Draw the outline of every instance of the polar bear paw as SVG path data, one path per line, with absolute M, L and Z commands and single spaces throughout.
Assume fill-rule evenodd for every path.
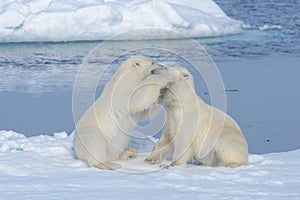
M 152 165 L 155 164 L 157 164 L 161 162 L 162 160 L 162 155 L 160 154 L 151 154 L 150 156 L 145 159 L 145 162 Z
M 127 149 L 121 154 L 120 159 L 123 160 L 127 160 L 132 159 L 137 157 L 138 151 L 137 149 L 131 148 L 129 149 Z
M 105 162 L 107 163 L 98 163 L 94 165 L 92 165 L 93 167 L 103 170 L 115 170 L 121 168 L 121 165 L 115 163 L 109 162 Z
M 174 167 L 177 166 L 186 168 L 188 166 L 186 161 L 185 161 L 175 160 L 177 161 L 172 161 L 170 165 L 170 166 Z

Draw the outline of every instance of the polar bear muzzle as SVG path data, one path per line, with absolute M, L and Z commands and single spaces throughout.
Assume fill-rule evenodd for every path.
M 151 75 L 155 74 L 159 74 L 161 71 L 166 70 L 167 70 L 167 67 L 166 67 L 162 65 L 157 64 L 159 65 L 159 67 L 152 69 L 150 73 L 151 73 Z

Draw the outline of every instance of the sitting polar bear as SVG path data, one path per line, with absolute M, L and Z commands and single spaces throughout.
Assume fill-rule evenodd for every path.
M 160 95 L 160 89 L 166 86 L 166 78 L 162 79 L 160 74 L 151 74 L 151 70 L 162 66 L 145 57 L 134 57 L 125 61 L 110 81 L 106 85 L 101 95 L 84 114 L 76 125 L 74 140 L 74 148 L 76 156 L 80 159 L 86 161 L 90 166 L 102 169 L 115 169 L 121 166 L 111 161 L 122 159 L 128 159 L 135 156 L 137 152 L 135 149 L 126 149 L 130 138 L 130 134 L 135 127 L 138 121 L 146 119 L 149 115 L 149 109 L 154 105 L 161 102 Z
M 179 67 L 170 67 L 161 69 L 155 69 L 153 73 L 168 73 L 174 76 L 173 82 L 167 86 L 164 96 L 166 101 L 166 108 L 167 118 L 163 134 L 155 146 L 152 153 L 145 161 L 151 164 L 160 163 L 166 153 L 173 153 L 171 166 L 179 166 L 186 167 L 188 161 L 196 161 L 208 166 L 217 166 L 236 167 L 247 164 L 248 156 L 248 145 L 237 123 L 229 116 L 222 111 L 207 104 L 196 94 L 192 75 L 186 69 Z

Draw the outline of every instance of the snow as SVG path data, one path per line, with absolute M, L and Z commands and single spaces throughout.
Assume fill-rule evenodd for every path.
M 240 33 L 242 30 L 242 22 L 229 18 L 216 3 L 211 0 L 192 1 L 178 0 L 129 0 L 125 1 L 117 0 L 107 0 L 103 1 L 95 0 L 82 1 L 78 0 L 68 0 L 64 1 L 56 0 L 2 0 L 0 3 L 0 42 L 41 41 L 64 41 L 87 40 L 98 40 L 107 39 L 109 36 L 137 29 L 146 28 L 155 28 L 169 30 L 178 31 L 191 37 L 209 37 Z M 167 38 L 168 36 L 161 35 L 162 38 Z M 144 40 L 150 36 L 145 35 Z M 133 35 L 131 39 L 135 39 Z
M 266 24 L 264 25 L 260 27 L 259 26 L 259 30 L 265 31 L 270 30 L 280 30 L 284 28 L 280 25 L 268 25 Z
M 247 24 L 243 24 L 242 27 L 245 30 L 257 30 L 257 29 L 261 31 L 267 31 L 278 30 L 282 30 L 283 28 L 283 26 L 279 25 L 273 25 L 265 24 L 261 26 L 256 26 Z
M 258 155 L 253 154 L 249 155 L 249 165 L 234 169 L 221 167 L 217 168 L 197 166 L 191 166 L 187 168 L 181 168 L 177 167 L 164 170 L 143 163 L 144 154 L 133 160 L 122 163 L 124 167 L 118 171 L 103 171 L 92 168 L 88 168 L 84 162 L 75 159 L 72 147 L 73 135 L 69 136 L 65 133 L 54 133 L 52 137 L 43 135 L 32 137 L 28 137 L 12 131 L 0 131 L 0 199 L 32 199 L 73 199 L 156 199 L 160 198 L 169 199 L 266 199 L 300 199 L 300 174 L 299 170 L 300 164 L 300 150 L 287 152 Z

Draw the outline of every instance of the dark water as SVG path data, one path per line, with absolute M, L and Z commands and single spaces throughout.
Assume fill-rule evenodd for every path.
M 243 35 L 233 37 L 225 40 L 223 45 L 221 47 L 217 44 L 212 46 L 214 54 L 218 57 L 224 52 L 223 56 L 230 55 L 228 56 L 245 57 L 266 56 L 270 54 L 280 54 L 290 56 L 300 56 L 300 17 L 299 13 L 300 7 L 300 1 L 296 0 L 218 0 L 214 1 L 221 7 L 226 14 L 235 19 L 243 21 L 246 25 L 250 25 Z M 282 29 L 276 30 L 277 29 L 262 31 L 258 30 L 265 25 L 278 25 L 282 27 Z
M 294 120 L 300 120 L 300 112 L 293 107 L 300 107 L 295 103 L 299 100 L 299 95 L 295 95 L 296 85 L 300 84 L 296 77 L 300 51 L 300 22 L 299 17 L 300 1 L 268 0 L 262 1 L 216 0 L 221 8 L 231 17 L 243 21 L 247 26 L 243 33 L 238 35 L 214 38 L 197 39 L 206 49 L 220 69 L 225 83 L 228 100 L 228 111 L 241 125 L 249 142 L 251 152 L 261 153 L 266 152 L 282 151 L 299 148 L 297 132 L 299 128 L 296 122 L 292 124 L 284 120 L 287 118 L 282 116 L 276 111 L 287 112 L 279 109 L 285 107 L 279 103 L 283 101 L 289 105 L 287 114 Z M 65 131 L 70 134 L 74 128 L 72 112 L 72 90 L 77 71 L 85 56 L 100 42 L 68 42 L 64 43 L 20 43 L 0 44 L 0 130 L 11 130 L 28 135 L 51 134 L 55 132 Z M 151 52 L 149 56 L 160 62 L 167 61 L 168 54 L 155 53 Z M 205 87 L 199 87 L 197 92 L 203 98 L 209 102 L 209 95 Z M 283 28 L 259 30 L 265 25 L 279 25 Z M 281 134 L 291 134 L 291 139 L 284 139 Z M 253 101 L 252 98 L 264 100 L 264 104 L 260 101 Z M 113 56 L 115 52 L 110 52 L 106 57 Z M 280 121 L 291 126 L 282 126 Z M 122 59 L 116 61 L 115 65 L 119 64 Z M 272 116 L 272 120 L 268 120 L 268 116 Z M 265 85 L 273 89 L 268 90 Z M 282 133 L 285 128 L 287 133 Z M 281 80 L 285 84 L 279 84 Z M 285 75 L 283 80 L 281 74 Z M 287 61 L 281 62 L 284 58 Z M 280 116 L 275 119 L 275 115 Z M 252 103 L 256 102 L 257 106 Z
M 299 57 L 300 53 L 300 19 L 299 15 L 300 5 L 300 1 L 292 0 L 266 0 L 262 1 L 258 0 L 245 1 L 237 0 L 216 0 L 216 3 L 231 17 L 235 19 L 241 20 L 248 26 L 242 34 L 238 35 L 213 38 L 195 39 L 205 46 L 206 49 L 215 61 L 226 61 L 244 58 L 249 58 L 262 57 L 271 55 Z M 42 92 L 55 90 L 68 87 L 72 84 L 74 75 L 85 57 L 94 47 L 101 42 L 79 42 L 57 43 L 26 43 L 6 44 L 0 43 L 0 91 L 22 91 L 36 93 L 38 89 Z M 265 25 L 278 25 L 282 27 L 281 29 L 259 30 Z M 158 55 L 152 56 L 161 60 Z

